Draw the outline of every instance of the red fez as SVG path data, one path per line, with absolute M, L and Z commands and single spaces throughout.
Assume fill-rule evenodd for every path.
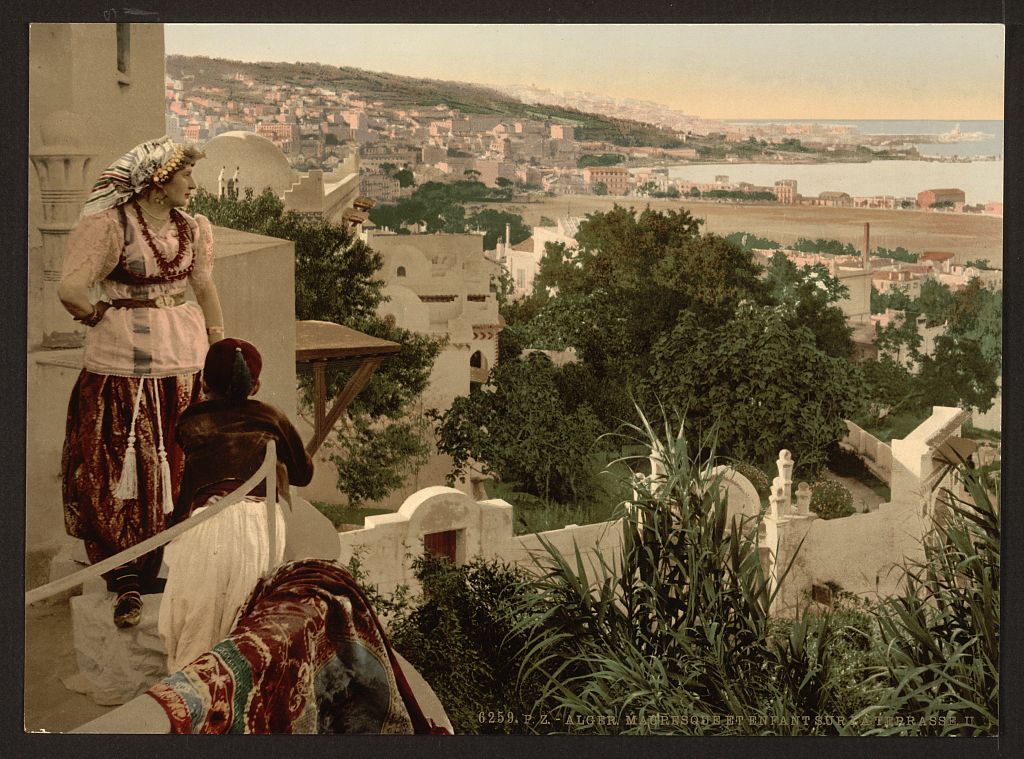
M 247 341 L 235 338 L 227 338 L 216 342 L 209 346 L 203 369 L 203 378 L 206 384 L 211 390 L 222 393 L 226 392 L 231 383 L 236 357 L 240 353 L 248 368 L 253 383 L 258 380 L 262 366 L 262 358 L 256 347 Z

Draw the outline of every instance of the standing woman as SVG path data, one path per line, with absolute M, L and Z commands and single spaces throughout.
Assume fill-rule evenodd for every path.
M 196 185 L 192 178 L 192 166 L 204 154 L 195 148 L 178 145 L 166 138 L 139 144 L 103 172 L 95 184 L 69 241 L 58 294 L 67 311 L 89 328 L 85 341 L 84 366 L 70 397 L 62 462 L 64 513 L 67 533 L 83 540 L 91 563 L 99 562 L 159 532 L 184 514 L 173 513 L 184 461 L 174 435 L 178 415 L 200 395 L 199 375 L 209 343 L 223 338 L 223 320 L 218 294 L 212 279 L 214 251 L 210 222 L 203 216 L 192 217 L 182 211 Z M 159 549 L 104 574 L 108 590 L 115 592 L 114 623 L 119 627 L 136 626 L 142 615 L 142 593 L 156 591 L 162 553 Z M 185 301 L 186 284 L 191 284 L 197 302 Z M 102 298 L 94 304 L 91 294 L 97 284 Z

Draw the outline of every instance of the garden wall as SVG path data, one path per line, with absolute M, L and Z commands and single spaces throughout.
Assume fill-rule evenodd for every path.
M 454 488 L 434 486 L 420 490 L 407 498 L 397 513 L 365 517 L 363 529 L 339 533 L 340 561 L 345 564 L 357 556 L 367 581 L 386 595 L 402 585 L 419 588 L 412 570 L 412 561 L 422 554 L 429 543 L 437 551 L 447 553 L 454 563 L 463 564 L 477 557 L 519 565 L 528 570 L 537 565 L 533 557 L 546 554 L 541 540 L 547 541 L 575 565 L 574 545 L 578 546 L 589 572 L 600 566 L 599 554 L 611 565 L 621 543 L 622 533 L 619 521 L 568 527 L 535 535 L 515 536 L 512 525 L 512 506 L 501 499 L 478 501 Z
M 892 468 L 892 451 L 891 446 L 881 441 L 873 435 L 849 420 L 845 420 L 849 432 L 840 442 L 848 447 L 863 461 L 870 471 L 884 483 L 891 484 Z

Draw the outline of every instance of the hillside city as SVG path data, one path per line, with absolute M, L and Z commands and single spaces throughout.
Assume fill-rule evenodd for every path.
M 837 187 L 812 196 L 802 196 L 795 180 L 785 178 L 785 168 L 771 187 L 731 181 L 725 174 L 707 183 L 671 178 L 664 164 L 681 165 L 702 162 L 756 162 L 797 163 L 922 158 L 910 141 L 935 140 L 935 135 L 859 135 L 855 126 L 830 124 L 733 124 L 701 120 L 649 103 L 578 94 L 557 96 L 529 88 L 511 88 L 510 96 L 542 96 L 558 105 L 614 117 L 662 129 L 661 139 L 645 140 L 630 134 L 618 140 L 588 140 L 587 129 L 567 118 L 541 120 L 498 113 L 468 113 L 441 103 L 430 107 L 396 107 L 344 88 L 258 79 L 240 62 L 225 81 L 206 68 L 204 60 L 175 57 L 173 68 L 183 73 L 166 77 L 167 132 L 172 136 L 200 144 L 226 131 L 252 131 L 273 141 L 296 170 L 333 170 L 354 150 L 359 150 L 362 194 L 381 202 L 393 202 L 412 194 L 412 183 L 459 181 L 470 175 L 490 188 L 507 181 L 520 190 L 567 195 L 710 198 L 726 201 L 763 202 L 806 206 L 933 210 L 1002 214 L 1002 203 L 966 203 L 964 191 L 952 187 L 920 193 L 916 197 L 854 196 Z M 402 169 L 412 173 L 406 181 L 396 175 Z

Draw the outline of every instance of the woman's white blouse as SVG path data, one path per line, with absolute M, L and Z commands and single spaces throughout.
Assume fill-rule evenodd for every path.
M 189 283 L 197 294 L 211 285 L 214 253 L 211 225 L 206 217 L 183 214 L 193 234 L 178 269 L 186 267 L 194 259 L 194 267 L 188 278 L 170 282 L 137 285 L 118 282 L 107 278 L 117 265 L 123 248 L 129 270 L 150 277 L 161 274 L 154 253 L 149 247 L 131 207 L 127 205 L 124 226 L 117 208 L 82 218 L 70 234 L 62 274 L 62 281 L 70 279 L 88 284 L 98 283 L 104 299 L 155 299 L 162 295 L 181 296 Z M 181 305 L 161 308 L 110 308 L 96 327 L 87 330 L 83 366 L 90 372 L 109 375 L 163 377 L 198 372 L 202 367 L 208 347 L 204 315 L 198 304 L 189 300 Z M 178 230 L 170 220 L 162 229 L 150 228 L 150 234 L 166 260 L 171 261 L 178 251 Z

